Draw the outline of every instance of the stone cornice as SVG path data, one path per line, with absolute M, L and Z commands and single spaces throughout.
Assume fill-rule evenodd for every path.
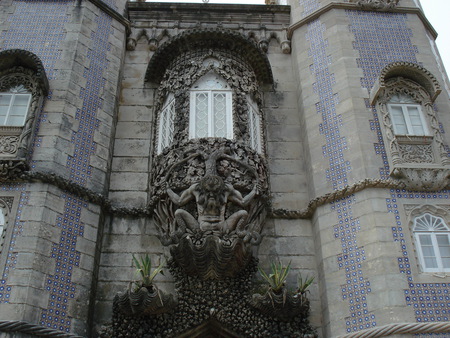
M 287 36 L 290 41 L 293 35 L 296 30 L 312 21 L 317 19 L 324 14 L 334 9 L 354 10 L 367 11 L 375 11 L 374 9 L 370 9 L 362 7 L 355 3 L 336 3 L 332 2 L 293 24 L 288 28 Z M 425 16 L 423 12 L 420 8 L 400 7 L 396 7 L 388 10 L 388 12 L 392 13 L 397 13 L 416 14 L 422 22 L 427 30 L 430 32 L 435 40 L 437 36 L 437 33 L 428 20 Z M 386 10 L 376 10 L 382 12 L 387 12 Z

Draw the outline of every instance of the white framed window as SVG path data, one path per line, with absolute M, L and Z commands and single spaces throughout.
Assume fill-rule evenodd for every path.
M 216 137 L 220 137 L 232 139 L 233 135 L 232 106 L 232 91 L 226 81 L 216 74 L 211 72 L 199 79 L 190 90 L 190 111 L 189 132 L 190 138 Z
M 259 153 L 261 153 L 261 125 L 259 112 L 257 104 L 249 97 L 247 98 L 248 106 L 248 117 L 249 125 L 250 145 L 253 149 Z
M 424 136 L 429 135 L 427 124 L 422 112 L 421 105 L 416 103 L 410 96 L 403 94 L 397 94 L 392 96 L 388 103 L 388 109 L 391 116 L 395 135 L 405 135 Z
M 414 218 L 413 231 L 417 248 L 419 260 L 422 268 L 424 272 L 450 272 L 450 230 L 443 219 L 428 213 L 422 215 Z
M 0 126 L 9 126 L 20 127 L 24 125 L 30 104 L 32 95 L 24 86 L 20 85 L 10 89 L 8 92 L 0 92 Z
M 159 129 L 158 148 L 157 150 L 158 154 L 162 152 L 163 149 L 171 144 L 173 140 L 174 129 L 175 107 L 175 100 L 173 94 L 170 94 L 167 98 L 160 113 L 159 118 Z

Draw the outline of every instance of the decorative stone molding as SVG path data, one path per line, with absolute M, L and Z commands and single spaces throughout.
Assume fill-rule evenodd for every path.
M 388 10 L 394 8 L 398 5 L 399 1 L 400 0 L 351 0 L 349 1 L 355 3 L 363 8 L 367 9 L 378 10 Z
M 23 321 L 4 320 L 0 320 L 0 332 L 19 333 L 33 336 L 44 337 L 49 337 L 72 338 L 81 338 L 83 337 L 71 334 L 58 330 L 49 328 L 44 326 L 38 325 Z
M 395 168 L 392 175 L 397 178 L 401 181 L 405 183 L 405 187 L 410 190 L 421 191 L 438 191 L 447 188 L 450 182 L 450 168 Z

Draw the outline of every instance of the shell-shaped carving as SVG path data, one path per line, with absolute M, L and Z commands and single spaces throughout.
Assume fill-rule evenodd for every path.
M 118 308 L 123 313 L 127 315 L 149 315 L 167 312 L 171 310 L 176 305 L 176 301 L 173 299 L 172 295 L 168 295 L 154 288 L 142 287 L 136 290 L 128 290 L 123 293 L 119 292 L 114 298 L 114 306 Z
M 234 276 L 247 265 L 251 257 L 251 245 L 235 235 L 223 235 L 205 232 L 199 232 L 192 234 L 187 234 L 181 238 L 179 244 L 171 246 L 171 255 L 175 262 L 189 275 L 196 275 L 203 279 L 221 279 Z
M 275 317 L 283 321 L 289 321 L 298 316 L 307 317 L 309 313 L 310 303 L 307 297 L 303 294 L 293 294 L 284 290 L 284 293 L 276 294 L 270 290 L 263 295 L 259 294 L 253 294 L 251 303 L 254 307 L 267 316 L 271 317 Z

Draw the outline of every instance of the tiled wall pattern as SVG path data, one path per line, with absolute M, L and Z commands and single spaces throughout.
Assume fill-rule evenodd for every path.
M 100 125 L 97 116 L 98 109 L 102 108 L 102 100 L 101 96 L 106 82 L 104 74 L 108 67 L 107 53 L 110 49 L 109 37 L 112 32 L 111 24 L 113 20 L 104 13 L 100 13 L 95 18 L 96 27 L 93 27 L 91 35 L 91 47 L 87 52 L 88 65 L 85 69 L 83 75 L 86 79 L 86 86 L 80 90 L 80 96 L 83 100 L 83 104 L 77 110 L 75 118 L 79 121 L 79 129 L 73 133 L 71 141 L 74 145 L 74 154 L 67 157 L 67 167 L 70 172 L 70 179 L 79 184 L 85 186 L 92 172 L 90 164 L 90 157 L 95 153 L 96 145 L 94 141 L 94 134 Z M 41 314 L 41 324 L 58 330 L 70 331 L 71 320 L 66 312 L 68 303 L 75 297 L 76 287 L 71 278 L 73 269 L 78 266 L 80 259 L 80 253 L 76 251 L 77 238 L 83 235 L 83 225 L 79 220 L 83 209 L 88 206 L 85 202 L 69 195 L 63 195 L 66 207 L 64 213 L 57 218 L 57 226 L 61 228 L 60 242 L 52 247 L 52 257 L 56 262 L 56 269 L 53 275 L 48 276 L 47 289 L 50 293 L 48 306 Z
M 396 61 L 407 61 L 417 63 L 416 57 L 417 47 L 412 44 L 412 31 L 408 27 L 408 19 L 405 14 L 355 11 L 347 11 L 347 16 L 350 21 L 350 30 L 354 35 L 354 48 L 359 51 L 360 57 L 357 61 L 359 67 L 363 70 L 364 76 L 361 80 L 361 85 L 369 91 L 383 68 L 389 63 Z M 405 300 L 407 305 L 412 306 L 417 322 L 438 321 L 448 321 L 450 305 L 449 284 L 443 283 L 415 283 L 411 271 L 409 254 L 406 246 L 403 228 L 408 225 L 402 224 L 397 201 L 403 200 L 412 201 L 416 204 L 423 204 L 428 199 L 448 199 L 448 192 L 434 193 L 416 193 L 404 191 L 391 190 L 391 197 L 386 199 L 388 212 L 393 214 L 392 229 L 393 241 L 398 244 L 402 254 L 398 259 L 399 272 L 405 275 Z M 387 163 L 386 151 L 383 142 L 377 112 L 373 109 L 374 118 L 370 122 L 371 129 L 377 134 L 378 142 L 374 146 L 375 153 L 381 157 L 384 165 L 380 170 L 381 178 L 387 178 L 389 174 L 389 167 Z
M 304 6 L 303 7 L 302 17 L 305 17 L 312 13 L 320 8 L 320 4 L 318 0 L 299 0 L 299 2 L 300 6 Z
M 316 105 L 316 112 L 322 116 L 322 122 L 319 126 L 319 131 L 325 138 L 326 143 L 322 147 L 323 155 L 328 161 L 329 166 L 326 170 L 326 178 L 335 190 L 342 188 L 348 184 L 347 175 L 351 170 L 350 162 L 345 159 L 347 144 L 345 137 L 341 135 L 342 117 L 336 113 L 336 107 L 339 102 L 338 95 L 332 91 L 335 84 L 335 79 L 328 66 L 332 60 L 327 52 L 328 42 L 324 37 L 325 27 L 318 19 L 308 24 L 307 40 L 310 44 L 309 55 L 313 61 L 310 67 L 311 74 L 314 78 L 313 89 L 319 99 Z M 353 217 L 352 206 L 355 201 L 355 196 L 350 196 L 341 200 L 332 203 L 331 208 L 336 214 L 337 223 L 334 227 L 334 237 L 341 242 L 342 252 L 338 254 L 339 269 L 345 273 L 346 284 L 341 286 L 342 297 L 348 304 L 349 315 L 346 319 L 347 332 L 352 332 L 376 326 L 375 316 L 370 310 L 367 302 L 366 295 L 371 292 L 370 281 L 364 277 L 363 264 L 365 257 L 364 248 L 358 244 L 358 233 L 361 228 L 359 220 Z
M 61 55 L 60 44 L 65 37 L 64 25 L 69 21 L 68 8 L 73 4 L 74 0 L 43 1 L 39 0 L 29 0 L 25 1 L 14 1 L 15 13 L 8 18 L 9 29 L 0 35 L 0 50 L 17 48 L 27 50 L 36 54 L 42 62 L 45 68 L 48 79 L 51 80 L 56 78 L 55 63 L 59 60 Z
M 0 187 L 0 194 L 4 191 L 21 191 L 19 205 L 15 219 L 9 219 L 9 226 L 13 226 L 11 238 L 9 243 L 4 243 L 5 252 L 7 252 L 7 260 L 0 279 L 0 303 L 7 303 L 10 301 L 10 297 L 12 286 L 8 284 L 8 278 L 10 271 L 14 269 L 17 262 L 18 253 L 15 249 L 16 240 L 22 234 L 24 227 L 24 223 L 21 219 L 23 206 L 27 204 L 28 198 L 28 193 L 24 191 L 25 189 L 23 185 L 15 184 L 17 185 L 4 185 Z
M 70 19 L 68 12 L 69 6 L 73 5 L 73 0 L 46 1 L 44 2 L 37 0 L 31 0 L 27 1 L 14 1 L 15 12 L 6 20 L 9 25 L 9 29 L 1 34 L 0 41 L 2 50 L 15 48 L 28 50 L 36 54 L 40 59 L 44 66 L 49 80 L 55 79 L 57 75 L 55 68 L 55 64 L 60 58 L 61 54 L 60 45 L 66 36 L 64 26 Z M 14 226 L 12 239 L 8 251 L 8 260 L 2 278 L 1 283 L 5 288 L 0 297 L 0 301 L 8 301 L 11 289 L 7 284 L 8 272 L 14 268 L 17 258 L 20 253 L 14 251 L 14 246 L 16 238 L 24 231 L 26 231 L 26 224 L 20 221 L 22 207 L 26 204 L 27 196 L 23 191 L 17 214 L 16 221 Z M 40 144 L 39 137 L 35 142 L 35 147 Z

